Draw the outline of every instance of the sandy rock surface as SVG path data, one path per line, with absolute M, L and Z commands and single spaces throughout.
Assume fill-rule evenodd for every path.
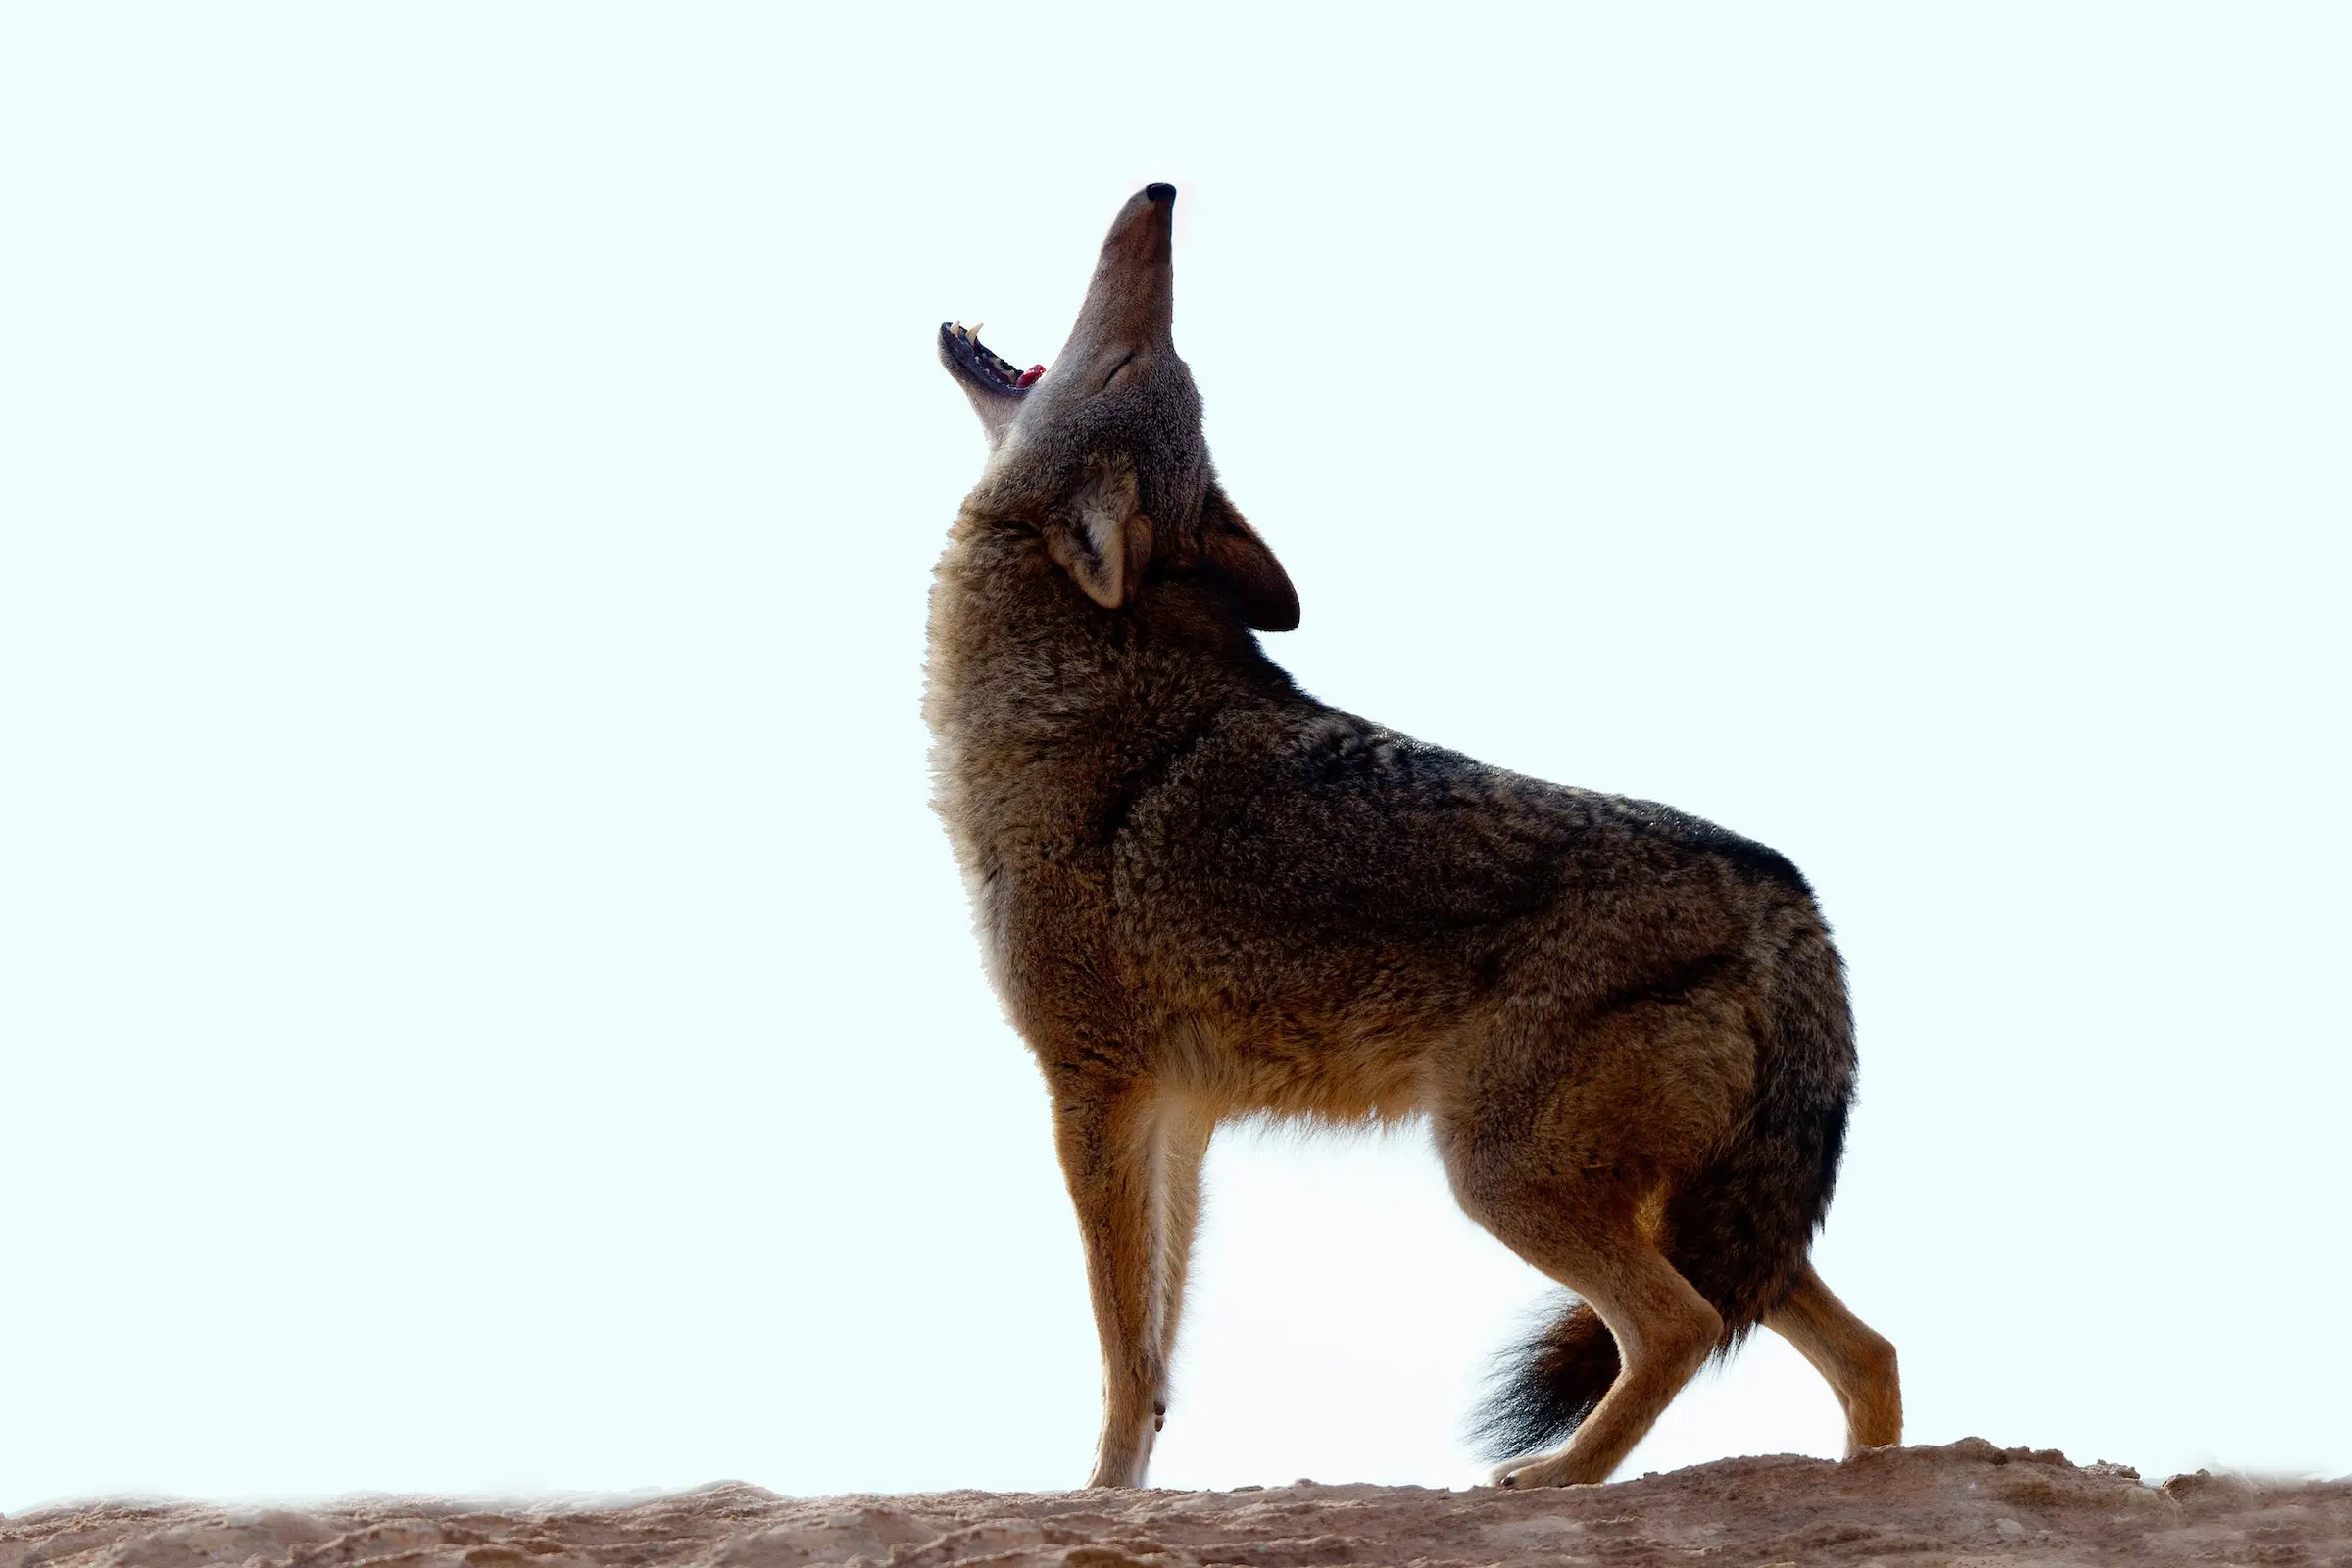
M 388 1497 L 286 1508 L 111 1502 L 51 1508 L 0 1520 L 0 1568 L 197 1568 L 201 1565 L 439 1568 L 582 1568 L 639 1564 L 704 1568 L 802 1568 L 808 1564 L 987 1565 L 1417 1564 L 2352 1564 L 2352 1481 L 2267 1484 L 2198 1473 L 2152 1487 L 2118 1465 L 2074 1466 L 2053 1450 L 2002 1449 L 1973 1438 L 1947 1446 L 1878 1450 L 1845 1464 L 1789 1456 L 1737 1459 L 1602 1487 L 1526 1493 L 1312 1484 L 1222 1493 L 945 1494 L 793 1499 L 735 1482 L 616 1506 Z

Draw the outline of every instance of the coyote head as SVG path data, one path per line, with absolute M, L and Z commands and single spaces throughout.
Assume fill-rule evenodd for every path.
M 1108 610 L 1126 606 L 1154 576 L 1197 575 L 1210 581 L 1248 626 L 1285 631 L 1298 624 L 1298 602 L 1285 570 L 1216 483 L 1204 439 L 1198 391 L 1172 341 L 1171 184 L 1152 184 L 1130 199 L 1114 219 L 1072 331 L 1054 363 L 1023 371 L 981 345 L 976 330 L 943 322 L 938 339 L 942 362 L 972 403 L 987 434 L 992 456 L 968 506 L 1008 525 L 1029 528 L 1087 597 Z

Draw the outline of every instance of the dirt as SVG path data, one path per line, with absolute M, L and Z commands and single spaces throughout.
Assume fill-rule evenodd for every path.
M 0 1520 L 0 1568 L 197 1568 L 201 1565 L 442 1568 L 571 1568 L 673 1564 L 683 1568 L 789 1568 L 837 1563 L 917 1568 L 969 1564 L 1129 1568 L 1133 1565 L 1504 1564 L 1967 1565 L 1982 1564 L 2352 1564 L 2352 1478 L 2325 1483 L 2269 1482 L 2196 1472 L 2152 1486 L 2122 1465 L 2074 1465 L 2054 1450 L 2003 1449 L 1974 1438 L 1944 1446 L 1872 1450 L 1845 1464 L 1790 1456 L 1735 1459 L 1600 1487 L 1522 1493 L 1311 1483 L 1229 1492 L 982 1493 L 791 1498 L 737 1482 L 616 1505 L 380 1496 L 284 1508 L 117 1501 L 51 1507 Z

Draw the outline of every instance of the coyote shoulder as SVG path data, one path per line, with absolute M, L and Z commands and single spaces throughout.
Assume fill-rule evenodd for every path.
M 1140 1486 L 1165 1407 L 1204 1153 L 1219 1120 L 1268 1113 L 1353 1123 L 1425 1114 L 1461 1207 L 1575 1298 L 1526 1349 L 1482 1422 L 1505 1486 L 1603 1481 L 1705 1359 L 1761 1322 L 1787 1337 L 1833 1385 L 1847 1414 L 1849 1448 L 1900 1441 L 1894 1348 L 1842 1306 L 1807 1261 L 1835 1183 L 1851 1093 L 1855 1054 L 1840 962 L 1807 883 L 1776 852 L 1664 807 L 1536 781 L 1405 737 L 1312 700 L 1262 653 L 1255 633 L 1295 627 L 1299 605 L 1285 570 L 1215 480 L 1191 373 L 1172 348 L 1171 186 L 1152 185 L 1115 218 L 1071 336 L 1050 368 L 1021 372 L 958 325 L 941 327 L 940 356 L 980 416 L 991 455 L 955 523 L 932 589 L 927 700 L 939 808 L 965 875 L 989 973 L 1049 1084 L 1057 1148 L 1082 1233 L 1103 1365 L 1104 1412 L 1091 1485 Z

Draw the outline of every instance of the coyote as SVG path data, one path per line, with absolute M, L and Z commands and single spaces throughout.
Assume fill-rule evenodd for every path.
M 1900 1441 L 1895 1349 L 1843 1306 L 1807 1261 L 1840 1157 L 1855 1062 L 1841 963 L 1806 881 L 1779 853 L 1661 806 L 1523 778 L 1331 709 L 1298 690 L 1252 634 L 1296 627 L 1299 603 L 1285 569 L 1216 481 L 1192 374 L 1172 346 L 1171 185 L 1152 184 L 1126 201 L 1110 227 L 1074 327 L 1053 366 L 1019 370 L 957 323 L 940 327 L 939 356 L 981 418 L 990 454 L 953 527 L 931 590 L 925 713 L 934 737 L 935 800 L 965 876 L 987 970 L 1049 1087 L 1056 1145 L 1082 1236 L 1102 1361 L 1103 1416 L 1090 1486 L 1139 1487 L 1163 1419 L 1206 1148 L 1220 1120 L 1273 1115 L 1355 1126 L 1426 1114 L 1455 1198 L 1471 1217 L 1572 1295 L 1563 1313 L 1520 1351 L 1479 1428 L 1504 1487 L 1603 1482 L 1698 1368 L 1762 1322 L 1788 1338 L 1832 1385 L 1847 1416 L 1847 1452 Z

